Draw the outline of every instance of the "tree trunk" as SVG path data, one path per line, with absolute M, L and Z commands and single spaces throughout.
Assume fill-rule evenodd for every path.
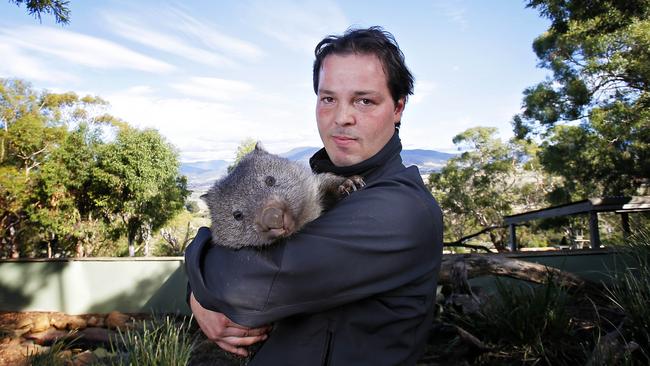
M 84 247 L 82 242 L 78 240 L 75 248 L 76 252 L 76 257 L 79 258 L 84 257 Z
M 135 239 L 133 235 L 129 234 L 128 239 L 128 245 L 129 255 L 130 257 L 134 257 L 135 255 L 135 247 L 134 243 Z
M 152 235 L 151 234 L 152 230 L 151 229 L 151 225 L 149 224 L 145 224 L 141 230 L 141 238 L 143 242 L 143 255 L 147 257 L 150 256 L 150 244 Z
M 9 229 L 9 256 L 11 259 L 15 259 L 19 258 L 20 254 L 18 248 L 16 244 L 16 232 L 13 226 L 12 225 Z

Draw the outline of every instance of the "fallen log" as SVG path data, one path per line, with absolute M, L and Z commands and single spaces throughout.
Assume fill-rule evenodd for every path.
M 466 255 L 443 256 L 439 278 L 439 285 L 451 285 L 454 290 L 463 293 L 471 293 L 467 279 L 489 275 L 507 277 L 538 284 L 543 284 L 551 279 L 571 291 L 583 290 L 591 294 L 600 294 L 602 288 L 601 284 L 588 280 L 569 272 L 541 264 L 506 257 L 476 254 L 464 254 Z

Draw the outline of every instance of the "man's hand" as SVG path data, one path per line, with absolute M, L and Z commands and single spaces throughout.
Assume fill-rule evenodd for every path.
M 248 352 L 245 347 L 264 340 L 268 337 L 267 334 L 272 327 L 267 326 L 256 328 L 248 328 L 240 325 L 233 322 L 222 313 L 211 311 L 202 307 L 195 298 L 192 292 L 190 296 L 190 306 L 193 314 L 201 329 L 208 339 L 216 343 L 218 346 L 227 351 L 244 357 L 248 356 Z

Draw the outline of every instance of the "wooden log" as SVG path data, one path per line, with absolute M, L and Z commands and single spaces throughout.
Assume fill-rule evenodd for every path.
M 489 275 L 502 276 L 539 284 L 546 283 L 550 278 L 571 290 L 583 289 L 589 292 L 598 293 L 601 289 L 600 284 L 584 279 L 574 274 L 541 264 L 519 260 L 514 258 L 476 254 L 468 254 L 443 257 L 439 279 L 439 284 L 446 284 L 463 293 L 471 293 L 467 279 Z

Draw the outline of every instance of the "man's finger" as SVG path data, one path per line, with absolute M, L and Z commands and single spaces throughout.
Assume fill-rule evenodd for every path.
M 244 328 L 228 327 L 224 329 L 223 336 L 244 337 L 259 336 L 269 333 L 270 328 L 266 327 L 262 328 Z
M 265 335 L 259 335 L 261 336 L 241 337 L 222 337 L 221 341 L 233 346 L 249 346 L 253 344 L 257 343 L 266 339 L 268 337 Z
M 237 324 L 226 317 L 224 318 L 226 319 L 225 326 L 230 327 L 244 329 L 267 329 L 271 327 L 268 325 L 263 326 L 256 328 L 251 328 L 241 325 Z

